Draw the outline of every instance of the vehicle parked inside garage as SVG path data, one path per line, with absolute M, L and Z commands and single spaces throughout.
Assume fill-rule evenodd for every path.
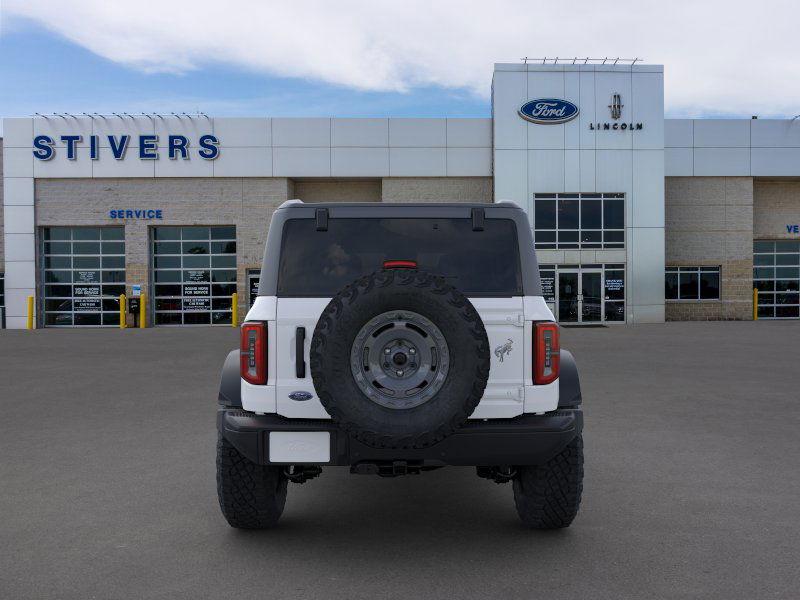
M 283 511 L 289 482 L 301 483 L 319 475 L 323 466 L 348 466 L 352 473 L 395 476 L 455 465 L 475 466 L 479 476 L 501 483 L 512 482 L 517 513 L 528 526 L 541 529 L 568 527 L 577 513 L 582 493 L 583 461 L 581 393 L 574 358 L 559 345 L 559 328 L 542 296 L 533 242 L 525 213 L 514 204 L 306 204 L 295 200 L 284 203 L 274 214 L 268 236 L 258 295 L 241 328 L 241 347 L 227 355 L 219 393 L 217 465 L 218 498 L 225 518 L 235 528 L 265 528 L 275 524 Z

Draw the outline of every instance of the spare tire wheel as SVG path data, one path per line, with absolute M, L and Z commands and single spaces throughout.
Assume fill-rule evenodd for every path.
M 358 440 L 373 447 L 398 448 L 419 448 L 429 446 L 452 434 L 472 413 L 482 397 L 489 376 L 490 360 L 488 338 L 480 317 L 469 300 L 442 277 L 407 269 L 385 269 L 360 278 L 342 289 L 325 308 L 314 331 L 310 352 L 311 376 L 320 401 L 333 420 Z

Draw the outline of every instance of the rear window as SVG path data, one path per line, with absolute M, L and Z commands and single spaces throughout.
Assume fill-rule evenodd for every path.
M 486 219 L 484 231 L 472 231 L 472 219 L 434 218 L 401 219 L 397 218 L 330 219 L 327 231 L 317 231 L 313 219 L 289 219 L 284 226 L 278 280 L 278 295 L 286 297 L 330 297 L 358 277 L 381 269 L 385 260 L 415 260 L 420 270 L 444 276 L 447 281 L 469 296 L 503 296 L 522 295 L 522 288 L 515 223 L 507 219 Z

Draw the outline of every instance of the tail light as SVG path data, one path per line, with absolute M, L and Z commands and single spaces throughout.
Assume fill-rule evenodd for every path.
M 552 383 L 559 377 L 560 361 L 560 351 L 559 326 L 552 322 L 539 322 L 533 324 L 534 339 L 533 344 L 534 348 L 533 355 L 533 376 L 534 384 L 541 385 Z
M 412 260 L 387 260 L 383 262 L 383 268 L 410 268 L 417 269 L 417 262 Z
M 267 377 L 267 323 L 253 322 L 246 322 L 241 326 L 240 339 L 240 369 L 241 377 L 249 383 L 257 385 L 266 383 Z

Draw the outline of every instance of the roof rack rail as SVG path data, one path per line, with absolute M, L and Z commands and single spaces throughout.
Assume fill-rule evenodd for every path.
M 280 204 L 278 208 L 282 208 L 299 204 L 304 204 L 304 202 L 300 199 L 289 199 Z

